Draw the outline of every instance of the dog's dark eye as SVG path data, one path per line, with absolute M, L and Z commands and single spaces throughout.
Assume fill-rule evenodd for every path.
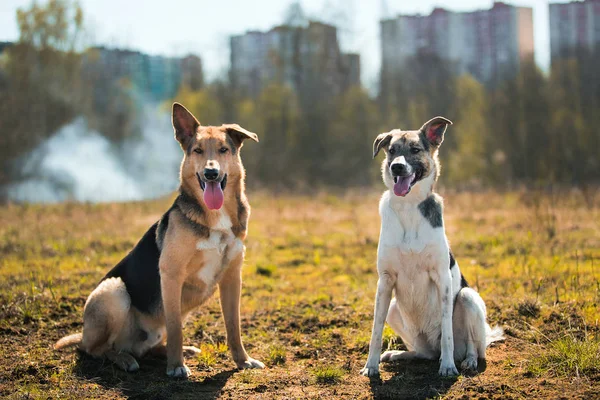
M 219 153 L 223 154 L 227 152 L 228 150 L 229 149 L 225 147 L 221 147 L 219 150 Z
M 411 150 L 410 150 L 412 154 L 416 154 L 420 152 L 421 150 L 421 149 L 416 147 L 412 147 Z
M 196 148 L 195 150 L 194 148 L 194 152 L 198 154 L 203 154 L 203 150 L 200 148 Z
M 396 154 L 395 153 L 396 151 L 394 147 L 391 147 L 388 151 L 390 155 Z

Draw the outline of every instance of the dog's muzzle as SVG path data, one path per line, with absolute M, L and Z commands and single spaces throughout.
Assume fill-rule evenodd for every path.
M 217 210 L 221 208 L 224 202 L 224 192 L 227 182 L 227 174 L 224 174 L 221 179 L 217 169 L 216 176 L 214 175 L 214 171 L 210 171 L 206 175 L 206 169 L 202 175 L 197 172 L 196 175 L 200 186 L 203 191 L 203 199 L 205 204 L 209 210 Z M 207 179 L 207 175 L 212 179 Z
M 218 176 L 219 174 L 217 169 L 217 174 L 216 178 L 210 179 L 209 180 L 206 176 L 206 169 L 202 175 L 204 175 L 204 180 L 200 173 L 196 173 L 197 178 L 200 186 L 203 191 L 206 189 L 206 184 L 208 183 L 217 182 L 220 184 L 221 190 L 225 190 L 225 188 L 227 184 L 227 179 L 228 175 L 224 174 L 223 178 L 219 181 L 219 177 Z M 209 174 L 210 177 L 214 176 L 211 174 Z
M 405 160 L 404 156 L 400 156 L 391 163 L 390 168 L 390 172 L 393 178 L 394 184 L 393 190 L 395 195 L 404 197 L 409 193 L 412 187 L 417 180 L 417 175 L 412 167 Z

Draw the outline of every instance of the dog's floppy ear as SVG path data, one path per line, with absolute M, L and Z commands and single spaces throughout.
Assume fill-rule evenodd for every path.
M 381 148 L 387 146 L 392 138 L 392 134 L 390 133 L 382 133 L 377 136 L 373 144 L 373 158 L 375 158 L 379 152 Z
M 245 139 L 250 139 L 256 142 L 259 142 L 258 136 L 254 133 L 247 130 L 243 128 L 237 124 L 224 124 L 223 126 L 225 129 L 227 134 L 231 139 L 236 147 L 239 148 L 241 147 Z
M 182 146 L 187 146 L 189 139 L 194 137 L 200 124 L 190 111 L 187 110 L 184 106 L 179 103 L 175 102 L 172 107 L 172 122 L 175 132 L 175 137 Z
M 431 119 L 424 124 L 421 128 L 421 130 L 430 144 L 436 148 L 440 146 L 443 141 L 445 132 L 448 125 L 452 125 L 452 122 L 446 118 L 438 116 Z

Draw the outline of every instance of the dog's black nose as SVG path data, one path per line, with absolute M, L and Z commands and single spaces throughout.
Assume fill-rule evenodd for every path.
M 406 164 L 399 163 L 395 163 L 391 165 L 391 170 L 394 175 L 402 175 L 406 174 L 407 170 L 407 168 Z
M 204 170 L 204 176 L 207 180 L 212 181 L 217 179 L 219 175 L 219 170 L 217 169 L 210 169 L 208 168 Z

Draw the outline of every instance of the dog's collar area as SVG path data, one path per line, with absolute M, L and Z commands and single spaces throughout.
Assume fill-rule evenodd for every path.
M 196 176 L 198 180 L 200 186 L 203 191 L 205 190 L 206 186 L 206 182 L 202 179 L 200 174 L 197 172 L 196 171 Z M 223 178 L 220 182 L 221 189 L 224 190 L 227 184 L 227 182 L 228 174 L 225 174 Z

